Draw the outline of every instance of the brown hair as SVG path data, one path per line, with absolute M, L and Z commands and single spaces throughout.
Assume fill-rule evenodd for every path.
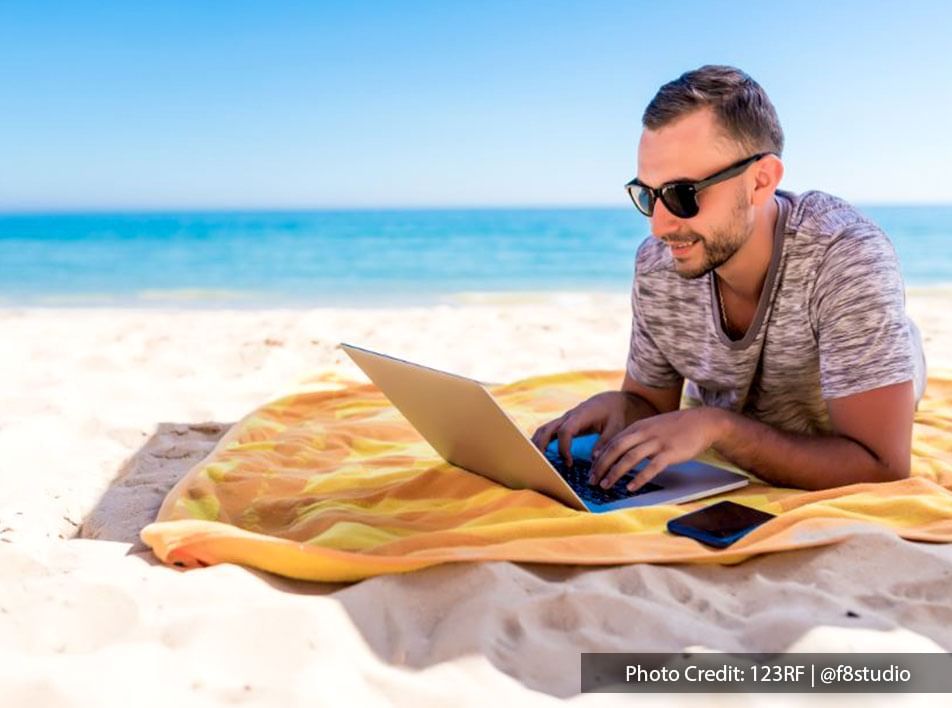
M 748 153 L 768 151 L 781 155 L 784 142 L 784 135 L 774 107 L 763 88 L 746 73 L 734 67 L 719 65 L 706 65 L 688 72 L 660 88 L 645 110 L 642 120 L 644 128 L 656 130 L 702 108 L 712 109 L 718 123 L 727 138 L 742 145 Z

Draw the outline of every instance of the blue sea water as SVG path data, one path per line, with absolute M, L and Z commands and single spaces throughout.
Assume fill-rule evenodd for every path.
M 585 290 L 626 293 L 630 286 L 635 248 L 648 234 L 648 222 L 631 208 L 573 209 L 378 210 L 296 212 L 0 215 L 0 306 L 130 306 L 227 307 L 353 305 L 384 306 L 435 302 L 452 293 L 468 292 Z M 869 206 L 860 208 L 884 228 L 896 246 L 907 287 L 952 284 L 952 205 L 948 206 Z

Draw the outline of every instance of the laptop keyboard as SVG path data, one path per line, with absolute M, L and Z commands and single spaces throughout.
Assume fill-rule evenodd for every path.
M 546 456 L 549 461 L 572 488 L 583 500 L 599 504 L 604 504 L 662 489 L 663 487 L 652 482 L 648 482 L 634 492 L 627 491 L 626 485 L 631 482 L 633 476 L 630 472 L 617 481 L 613 487 L 606 489 L 596 485 L 590 485 L 588 481 L 591 465 L 590 460 L 576 458 L 572 467 L 567 467 L 561 458 L 556 459 Z

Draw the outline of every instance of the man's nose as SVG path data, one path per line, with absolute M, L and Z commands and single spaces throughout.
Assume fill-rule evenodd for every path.
M 671 213 L 659 198 L 655 203 L 652 215 L 650 218 L 651 230 L 652 235 L 657 238 L 662 238 L 677 232 L 679 230 L 681 219 L 675 216 Z

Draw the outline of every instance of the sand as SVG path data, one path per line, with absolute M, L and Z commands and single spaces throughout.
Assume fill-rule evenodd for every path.
M 756 558 L 734 567 L 648 566 L 598 568 L 502 563 L 452 565 L 345 585 L 302 583 L 227 564 L 186 572 L 160 565 L 137 538 L 173 483 L 206 455 L 229 426 L 253 408 L 327 367 L 365 381 L 336 344 L 344 340 L 493 383 L 576 368 L 622 369 L 628 347 L 630 312 L 626 296 L 569 294 L 464 296 L 438 306 L 394 309 L 210 310 L 0 309 L 4 341 L 0 361 L 8 379 L 0 393 L 0 704 L 6 706 L 197 705 L 322 705 L 348 701 L 371 705 L 520 704 L 630 704 L 622 696 L 579 694 L 580 651 L 678 651 L 693 647 L 730 651 L 952 651 L 952 546 L 906 542 L 884 531 L 867 533 L 836 546 Z M 952 370 L 952 291 L 909 290 L 908 309 L 922 330 L 930 368 Z M 713 704 L 788 703 L 797 697 L 727 696 L 678 702 Z M 813 696 L 811 702 L 859 704 L 860 697 Z M 640 696 L 639 702 L 670 702 L 670 696 Z

